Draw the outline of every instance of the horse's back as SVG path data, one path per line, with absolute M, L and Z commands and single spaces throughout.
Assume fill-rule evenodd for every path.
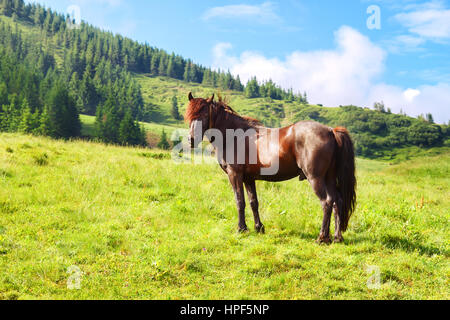
M 302 121 L 293 125 L 295 133 L 295 146 L 294 150 L 298 165 L 299 165 L 307 176 L 324 176 L 329 169 L 333 160 L 336 146 L 336 142 L 332 128 L 316 122 L 310 121 Z
M 332 129 L 319 123 L 310 121 L 303 121 L 286 127 L 273 129 L 260 127 L 258 131 L 257 147 L 258 159 L 258 164 L 246 166 L 246 173 L 251 176 L 259 180 L 278 181 L 282 181 L 305 175 L 308 177 L 320 175 L 324 175 L 332 163 L 336 143 L 334 138 Z M 278 163 L 279 167 L 277 174 L 264 176 L 259 174 L 261 167 L 269 167 L 275 163 Z

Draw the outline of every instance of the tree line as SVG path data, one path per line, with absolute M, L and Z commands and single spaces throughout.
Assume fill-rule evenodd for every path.
M 352 106 L 342 106 L 339 108 L 325 108 L 313 106 L 305 106 L 296 112 L 295 117 L 296 120 L 303 120 L 308 119 L 320 122 L 333 127 L 340 126 L 344 126 L 348 128 L 356 142 L 356 150 L 357 154 L 367 157 L 374 157 L 379 152 L 405 146 L 415 146 L 427 148 L 437 146 L 444 144 L 446 140 L 450 138 L 450 127 L 447 125 L 438 125 L 434 123 L 432 116 L 424 117 L 412 118 L 403 114 L 394 114 L 381 103 L 375 103 L 374 110 Z
M 61 98 L 67 96 L 67 101 L 55 102 L 56 105 L 70 104 L 70 111 L 74 105 L 79 113 L 96 116 L 96 129 L 98 139 L 109 143 L 132 144 L 145 144 L 144 131 L 139 126 L 138 121 L 151 121 L 151 106 L 144 104 L 139 83 L 132 77 L 132 73 L 144 73 L 156 76 L 165 76 L 188 82 L 198 83 L 223 90 L 244 91 L 249 98 L 263 97 L 303 101 L 303 95 L 294 95 L 292 90 L 285 91 L 271 81 L 259 84 L 254 78 L 245 86 L 241 83 L 240 77 L 227 72 L 206 68 L 180 56 L 151 46 L 147 43 L 142 44 L 125 37 L 101 30 L 84 22 L 76 28 L 72 28 L 74 23 L 69 16 L 57 13 L 36 3 L 25 4 L 23 0 L 0 0 L 0 14 L 10 17 L 17 23 L 24 22 L 38 29 L 40 33 L 31 35 L 20 32 L 18 27 L 3 22 L 0 31 L 3 47 L 8 52 L 2 60 L 2 69 L 9 69 L 3 66 L 8 64 L 7 59 L 17 59 L 13 62 L 32 72 L 15 70 L 21 74 L 16 81 L 26 84 L 13 86 L 6 77 L 2 82 L 6 87 L 7 100 L 5 110 L 15 109 L 15 117 L 29 118 L 27 108 L 16 107 L 29 104 L 33 120 L 31 126 L 26 132 L 43 134 L 44 131 L 37 129 L 38 123 L 44 112 L 50 113 L 46 87 L 42 88 L 44 83 L 49 89 L 56 86 L 59 91 L 66 91 L 66 95 L 56 95 Z M 19 130 L 16 124 L 18 120 L 12 121 L 7 130 Z M 64 133 L 63 137 L 80 135 L 79 130 L 69 133 Z M 119 134 L 120 128 L 130 127 L 130 136 L 125 136 L 125 129 Z M 58 137 L 57 130 L 50 130 L 52 136 Z M 60 121 L 53 117 L 49 123 Z M 62 113 L 57 118 L 67 116 Z M 22 102 L 26 96 L 26 103 Z M 73 115 L 75 123 L 77 117 Z M 11 119 L 4 118 L 4 122 Z
M 294 93 L 293 89 L 285 90 L 276 84 L 271 80 L 266 81 L 261 83 L 254 77 L 250 79 L 245 88 L 245 96 L 248 98 L 270 98 L 276 100 L 283 100 L 287 101 L 292 102 L 296 101 L 303 104 L 308 104 L 308 101 L 306 91 L 303 95 L 300 93 Z

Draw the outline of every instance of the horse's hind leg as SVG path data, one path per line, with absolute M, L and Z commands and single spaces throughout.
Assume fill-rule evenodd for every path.
M 329 244 L 331 243 L 330 234 L 330 223 L 334 200 L 328 195 L 326 182 L 324 178 L 310 178 L 310 183 L 317 196 L 319 197 L 323 210 L 323 214 L 324 214 L 322 226 L 319 237 L 317 241 L 319 243 L 324 243 Z
M 335 221 L 335 229 L 334 242 L 338 243 L 343 242 L 344 238 L 343 239 L 340 223 L 340 218 L 339 214 L 342 207 L 342 198 L 337 188 L 335 176 L 328 176 L 327 179 L 327 191 L 328 197 L 332 199 L 333 201 L 333 205 Z
M 340 223 L 340 210 L 342 210 L 343 206 L 343 200 L 341 194 L 337 191 L 336 201 L 335 201 L 334 205 L 335 225 L 335 231 L 334 242 L 339 243 L 344 241 L 344 239 L 342 235 L 342 231 Z
M 259 204 L 258 200 L 257 195 L 255 180 L 246 180 L 245 183 L 250 204 L 253 212 L 255 224 L 255 228 L 258 233 L 265 233 L 265 228 L 260 219 L 259 210 Z

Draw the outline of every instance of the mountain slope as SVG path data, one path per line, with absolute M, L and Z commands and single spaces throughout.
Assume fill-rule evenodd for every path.
M 209 69 L 194 66 L 190 61 L 174 55 L 167 55 L 161 50 L 145 45 L 141 45 L 131 40 L 102 31 L 83 23 L 80 30 L 67 30 L 61 16 L 43 8 L 30 6 L 36 13 L 33 19 L 22 12 L 18 17 L 8 17 L 0 15 L 0 21 L 8 25 L 23 38 L 27 40 L 27 45 L 44 52 L 53 58 L 55 67 L 61 74 L 61 81 L 65 82 L 74 97 L 81 112 L 92 116 L 102 110 L 103 119 L 112 112 L 123 117 L 129 109 L 137 120 L 155 123 L 144 126 L 155 134 L 160 134 L 163 128 L 185 127 L 184 121 L 174 119 L 171 112 L 173 96 L 177 98 L 179 110 L 182 114 L 186 104 L 188 92 L 193 91 L 195 96 L 208 97 L 214 92 L 220 92 L 234 109 L 243 114 L 258 118 L 267 126 L 276 127 L 303 120 L 315 120 L 331 126 L 347 126 L 355 139 L 358 155 L 369 157 L 379 157 L 406 151 L 413 153 L 420 149 L 448 146 L 449 130 L 448 126 L 441 126 L 402 115 L 396 115 L 385 112 L 354 107 L 328 108 L 306 104 L 304 99 L 285 92 L 278 92 L 275 86 L 269 94 L 267 90 L 269 84 L 261 85 L 252 80 L 252 92 L 235 85 L 228 77 L 228 85 L 223 86 L 220 82 L 227 80 L 227 74 L 217 74 L 217 80 L 210 81 L 211 73 Z M 85 135 L 97 135 L 99 123 L 86 116 L 82 116 Z M 180 71 L 171 73 L 170 68 L 177 69 L 175 61 L 186 67 L 186 80 L 180 80 Z M 154 72 L 155 56 L 159 59 L 159 67 L 164 66 L 159 72 Z M 110 104 L 109 109 L 103 110 L 109 96 L 109 101 L 118 101 L 116 106 Z M 109 74 L 114 75 L 115 82 L 111 83 Z M 250 99 L 246 97 L 259 95 L 266 96 Z M 172 77 L 164 76 L 172 73 Z
M 432 154 L 449 149 L 450 145 L 449 136 L 450 131 L 448 126 L 441 126 L 403 115 L 393 114 L 386 111 L 379 111 L 351 106 L 345 106 L 338 108 L 330 108 L 305 104 L 295 101 L 275 100 L 268 98 L 260 98 L 248 99 L 242 93 L 233 91 L 220 91 L 222 95 L 228 100 L 230 105 L 238 112 L 261 120 L 266 125 L 270 127 L 285 126 L 298 121 L 307 120 L 317 121 L 333 127 L 340 126 L 347 126 L 356 142 L 357 155 L 374 158 L 381 157 L 388 159 L 398 158 L 405 159 L 422 154 Z M 184 126 L 182 122 L 175 122 L 170 115 L 170 100 L 175 95 L 181 103 L 180 110 L 184 112 L 187 102 L 187 95 L 191 91 L 197 96 L 206 98 L 216 92 L 215 88 L 159 77 L 151 77 L 144 75 L 135 75 L 142 88 L 143 97 L 145 102 L 153 106 L 155 111 L 155 119 L 160 119 L 161 123 L 173 126 Z

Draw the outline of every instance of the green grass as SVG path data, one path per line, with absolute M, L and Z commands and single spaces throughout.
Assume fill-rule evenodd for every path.
M 167 125 L 156 123 L 150 123 L 140 122 L 141 126 L 147 131 L 155 134 L 159 134 L 164 130 L 170 135 L 174 130 L 186 128 L 186 126 L 178 125 L 180 126 L 172 125 Z M 95 116 L 84 115 L 80 115 L 80 118 L 82 126 L 82 137 L 95 137 Z
M 421 158 L 395 165 L 373 160 L 358 160 L 358 206 L 345 237 L 345 243 L 322 246 L 315 244 L 321 221 L 320 205 L 307 183 L 294 180 L 280 184 L 258 183 L 262 216 L 268 234 L 258 235 L 254 231 L 241 235 L 236 232 L 237 216 L 232 192 L 226 177 L 216 165 L 175 165 L 166 153 L 143 149 L 123 148 L 79 141 L 67 142 L 14 134 L 0 134 L 0 298 L 9 299 L 316 299 L 449 299 L 449 262 L 450 154 Z M 377 265 L 381 272 L 381 289 L 369 289 L 366 284 L 369 277 L 366 267 Z M 67 283 L 72 265 L 83 271 L 80 290 L 68 290 Z M 249 226 L 252 220 L 247 209 Z
M 95 123 L 96 117 L 94 116 L 84 115 L 80 115 L 81 125 L 82 123 L 81 135 L 88 138 L 91 137 L 95 137 Z
M 155 147 L 160 140 L 163 130 L 167 133 L 168 140 L 170 140 L 174 131 L 181 129 L 186 129 L 188 126 L 180 124 L 178 125 L 172 124 L 172 125 L 157 123 L 151 123 L 141 122 L 140 125 L 149 133 L 147 141 L 150 147 Z M 84 115 L 80 115 L 81 125 L 82 125 L 81 134 L 83 138 L 91 139 L 95 140 L 96 135 L 95 132 L 95 116 Z

